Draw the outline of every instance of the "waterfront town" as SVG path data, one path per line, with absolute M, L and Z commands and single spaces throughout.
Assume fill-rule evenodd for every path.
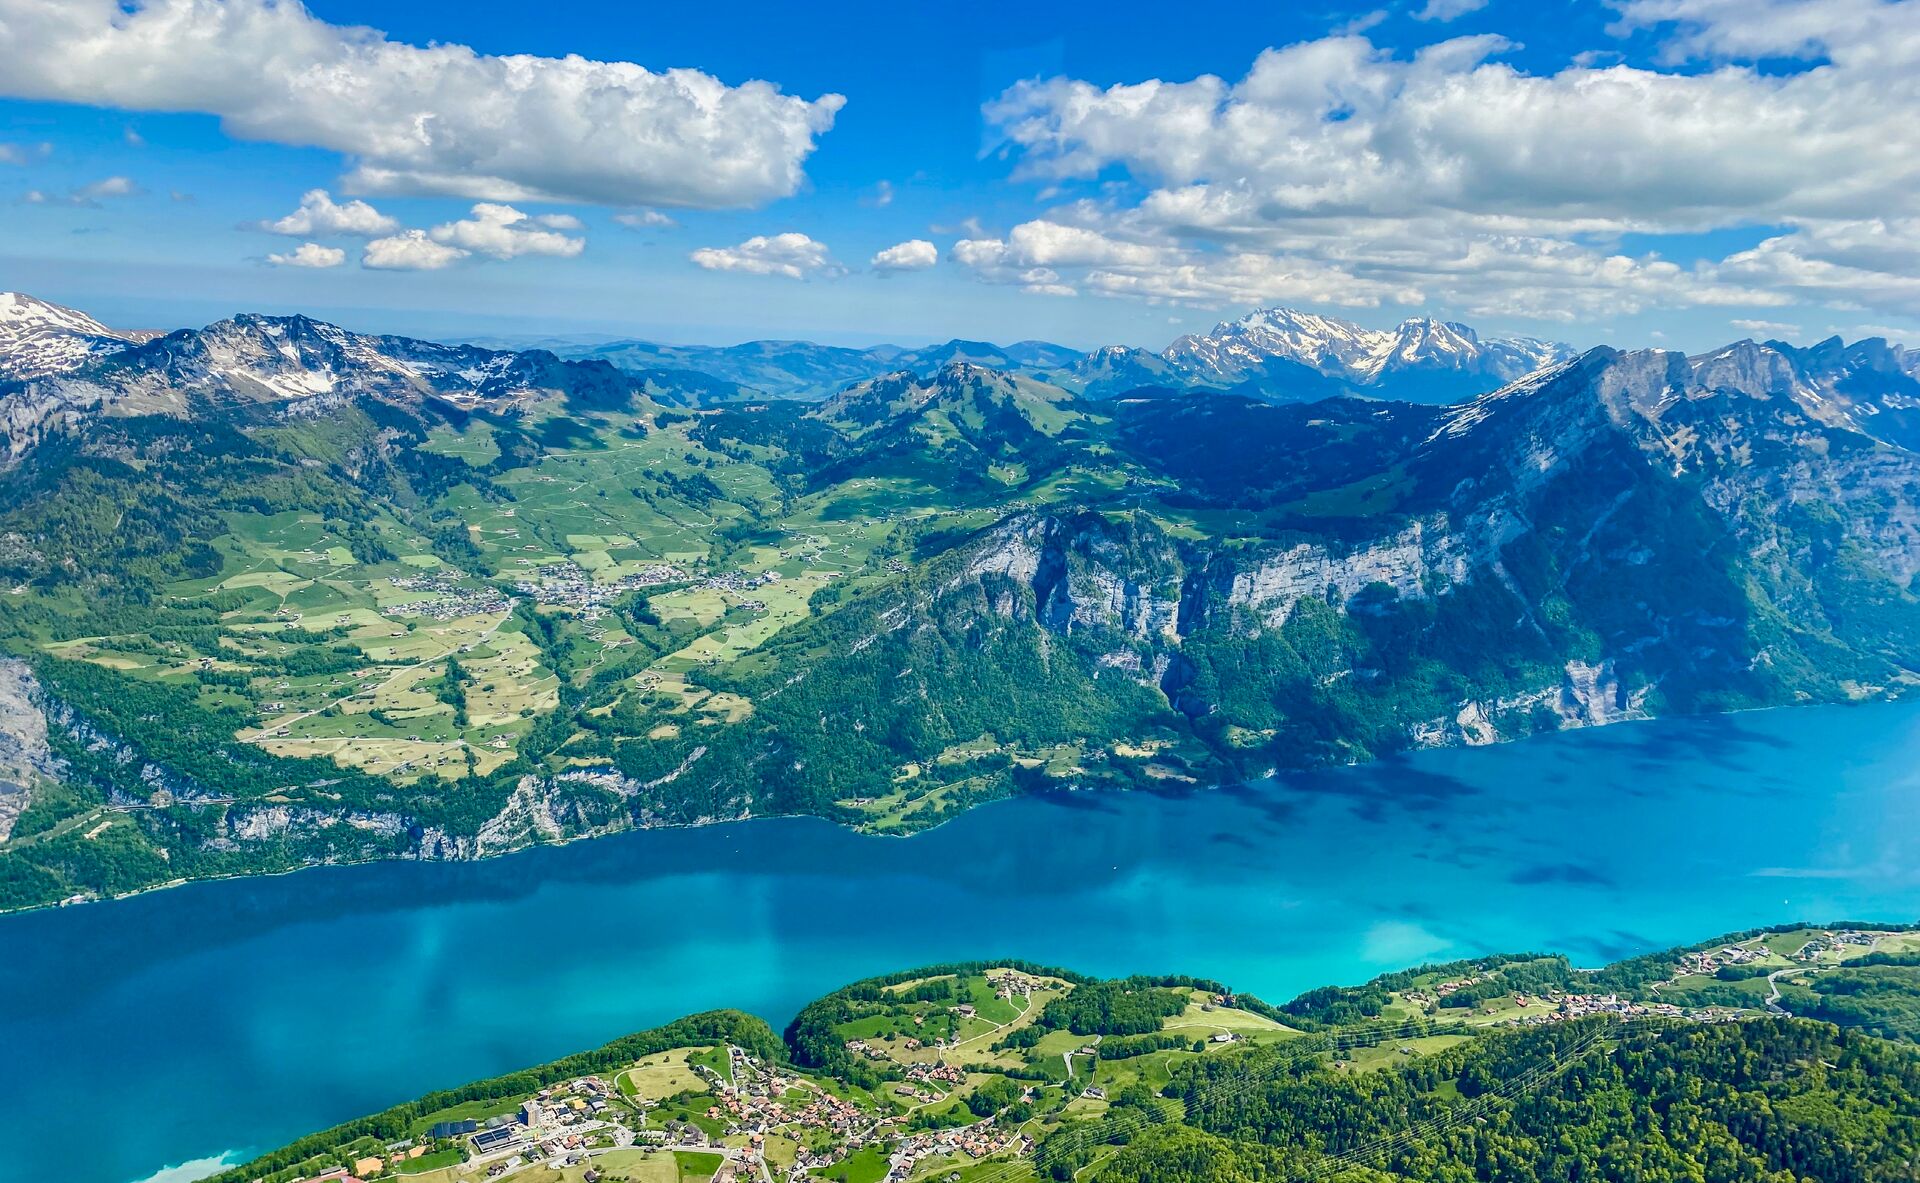
M 865 990 L 831 1029 L 849 1067 L 837 1072 L 804 1069 L 731 1042 L 674 1048 L 613 1068 L 559 1080 L 525 1095 L 428 1114 L 412 1136 L 379 1145 L 356 1140 L 317 1173 L 274 1175 L 271 1183 L 362 1183 L 401 1178 L 424 1183 L 965 1183 L 978 1178 L 1035 1180 L 1050 1137 L 1079 1122 L 1096 1122 L 1142 1081 L 1142 1068 L 1306 1041 L 1337 1070 L 1364 1072 L 1472 1039 L 1559 1023 L 1602 1022 L 1601 1031 L 1655 1020 L 1712 1025 L 1786 1014 L 1776 979 L 1817 976 L 1883 949 L 1901 957 L 1920 950 L 1920 933 L 1839 928 L 1774 932 L 1678 950 L 1629 988 L 1582 990 L 1582 970 L 1552 969 L 1552 958 L 1486 958 L 1464 973 L 1426 972 L 1390 993 L 1397 1014 L 1341 1028 L 1346 1040 L 1334 1044 L 1275 1008 L 1223 988 L 1133 987 L 1169 997 L 1149 1057 L 1121 1036 L 1069 1030 L 1047 1012 L 1078 989 L 1066 980 L 1007 969 L 909 979 Z

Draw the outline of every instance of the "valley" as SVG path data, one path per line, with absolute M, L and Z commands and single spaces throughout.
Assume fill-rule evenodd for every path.
M 1109 399 L 955 358 L 856 382 L 828 398 L 675 403 L 650 379 L 592 361 L 357 335 L 305 318 L 247 317 L 139 343 L 0 392 L 17 458 L 0 509 L 0 637 L 19 708 L 12 743 L 36 748 L 0 808 L 0 905 L 21 907 L 115 895 L 171 882 L 383 857 L 463 859 L 620 830 L 802 812 L 884 835 L 922 831 L 989 799 L 1058 788 L 1196 786 L 1662 714 L 1899 695 L 1920 659 L 1911 576 L 1920 566 L 1920 390 L 1911 356 L 1885 344 L 1739 345 L 1702 357 L 1598 349 L 1453 407 L 1346 397 L 1281 403 L 1210 391 L 1143 390 Z M 1217 357 L 1245 356 L 1255 329 L 1224 330 Z
M 1920 1181 L 1920 70 L 1920 0 L 1459 0 L 1282 6 L 386 4 L 357 0 L 0 0 L 0 1160 L 0 1183 L 1908 1183 Z

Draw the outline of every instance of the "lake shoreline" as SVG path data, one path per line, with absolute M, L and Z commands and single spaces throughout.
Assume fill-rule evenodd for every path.
M 515 858 L 330 864 L 333 874 L 230 877 L 199 891 L 151 891 L 122 905 L 0 924 L 0 1037 L 15 1062 L 0 1099 L 48 1148 L 77 1139 L 91 1147 L 71 1183 L 121 1183 L 237 1145 L 271 1145 L 442 1086 L 549 1060 L 685 1014 L 718 1007 L 783 1017 L 846 982 L 904 966 L 1011 957 L 1116 978 L 1135 972 L 1196 974 L 1282 1001 L 1319 984 L 1360 982 L 1403 966 L 1506 951 L 1555 950 L 1589 966 L 1782 920 L 1920 916 L 1920 703 L 1735 719 L 1722 714 L 1553 733 L 1531 743 L 1430 751 L 1237 786 L 1051 792 L 998 801 L 897 843 L 803 816 L 626 831 L 601 842 L 530 845 Z M 88 1143 L 87 1114 L 61 1102 L 94 1086 L 88 1066 L 111 1060 L 129 1085 L 113 1139 Z
M 984 809 L 1026 797 L 1071 794 L 1122 794 L 1150 791 L 1139 788 L 1068 784 L 1029 794 L 1016 794 L 981 802 L 925 828 L 903 833 L 872 832 L 828 815 L 804 812 L 755 814 L 690 822 L 637 823 L 593 829 L 548 840 L 528 842 L 472 857 L 428 858 L 410 854 L 309 862 L 279 869 L 181 878 L 111 895 L 62 900 L 0 910 L 0 925 L 13 916 L 124 901 L 199 884 L 273 879 L 321 869 L 385 864 L 475 864 L 547 848 L 559 848 L 629 833 L 692 830 L 769 820 L 817 819 L 862 837 L 906 841 L 929 834 Z M 1907 695 L 1891 693 L 1869 698 L 1741 708 L 1697 714 L 1648 715 L 1593 725 L 1545 731 L 1487 744 L 1453 744 L 1418 747 L 1374 758 L 1280 770 L 1270 768 L 1265 776 L 1246 780 L 1181 785 L 1179 791 L 1194 794 L 1223 791 L 1276 780 L 1279 776 L 1380 766 L 1415 754 L 1445 751 L 1473 751 L 1512 747 L 1556 736 L 1624 728 L 1656 723 L 1733 718 L 1749 715 L 1826 708 L 1851 708 L 1910 701 Z

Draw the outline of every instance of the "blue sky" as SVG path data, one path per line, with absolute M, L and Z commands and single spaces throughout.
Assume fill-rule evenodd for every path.
M 119 18 L 110 0 L 0 0 L 0 109 L 0 282 L 131 326 L 200 323 L 238 310 L 305 311 L 359 327 L 434 335 L 577 333 L 712 342 L 776 335 L 845 342 L 1031 338 L 1155 346 L 1261 303 L 1289 304 L 1380 325 L 1429 311 L 1498 330 L 1572 340 L 1701 348 L 1739 335 L 1920 334 L 1917 86 L 1896 49 L 1920 44 L 1914 0 L 1637 0 L 1587 5 L 1425 0 L 1390 5 L 896 4 L 307 3 L 220 0 L 186 21 L 176 0 L 146 0 Z M 733 112 L 691 132 L 652 82 L 671 68 L 696 71 Z M 484 71 L 419 49 L 469 46 L 475 59 L 520 54 L 542 82 L 506 99 Z M 307 218 L 308 233 L 270 233 L 317 188 L 333 210 L 364 200 L 359 229 Z M 559 115 L 579 85 L 621 92 L 595 136 Z M 569 54 L 648 72 L 580 78 L 560 63 Z M 286 86 L 312 68 L 344 74 L 352 94 Z M 392 146 L 423 118 L 435 142 Z M 116 45 L 103 56 L 86 47 L 119 21 Z

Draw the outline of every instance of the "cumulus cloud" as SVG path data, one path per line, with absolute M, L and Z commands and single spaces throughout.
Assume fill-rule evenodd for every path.
M 1415 20 L 1433 22 L 1448 22 L 1486 7 L 1490 0 L 1426 0 L 1424 6 L 1413 14 Z
M 459 247 L 434 241 L 423 229 L 407 229 L 396 235 L 370 240 L 362 252 L 362 267 L 379 270 L 440 270 L 468 257 L 469 252 Z
M 1349 306 L 1410 299 L 1478 314 L 1542 317 L 1689 305 L 1774 306 L 1809 297 L 1837 301 L 1848 288 L 1863 305 L 1910 313 L 1920 306 L 1908 269 L 1911 221 L 1920 211 L 1920 4 L 1862 0 L 1622 0 L 1619 31 L 1653 30 L 1674 68 L 1581 64 L 1533 75 L 1503 60 L 1512 46 L 1498 35 L 1455 37 L 1400 55 L 1349 33 L 1264 51 L 1237 82 L 1212 76 L 1102 86 L 1066 78 L 1020 82 L 985 107 L 1026 177 L 1090 195 L 953 256 L 991 282 L 1022 283 L 1025 268 L 1050 266 L 1077 288 L 1177 300 L 1307 299 Z M 1651 251 L 1621 252 L 1604 245 L 1622 234 L 1678 235 L 1737 225 L 1785 228 L 1753 252 L 1682 267 Z M 1142 188 L 1137 200 L 1106 184 L 1118 170 Z M 1435 0 L 1421 14 L 1458 15 L 1460 3 Z M 1801 57 L 1798 68 L 1757 70 L 1754 64 Z
M 633 229 L 668 228 L 679 225 L 673 218 L 656 210 L 638 210 L 615 214 L 612 218 L 615 222 Z
M 478 254 L 501 260 L 528 255 L 576 257 L 584 250 L 585 240 L 560 231 L 582 227 L 578 219 L 565 215 L 530 217 L 512 206 L 493 203 L 479 203 L 472 207 L 469 218 L 434 226 L 427 235 L 435 243 L 458 249 L 463 254 Z
M 696 249 L 688 257 L 698 266 L 708 270 L 729 271 L 803 279 L 816 275 L 831 278 L 845 273 L 845 269 L 833 261 L 826 246 L 797 231 L 767 236 L 754 236 L 734 247 Z
M 834 93 L 808 101 L 761 80 L 730 86 L 696 69 L 652 71 L 630 63 L 521 55 L 491 56 L 457 44 L 407 45 L 374 30 L 326 24 L 294 0 L 0 0 L 0 95 L 125 109 L 214 114 L 234 137 L 335 150 L 355 159 L 348 187 L 358 192 L 450 195 L 489 201 L 563 200 L 605 204 L 708 208 L 749 207 L 792 194 L 804 180 L 803 164 L 845 101 Z
M 325 189 L 316 188 L 305 192 L 297 209 L 288 215 L 262 224 L 260 228 L 273 233 L 296 237 L 342 235 L 369 237 L 389 235 L 401 228 L 398 220 L 383 214 L 364 201 L 358 199 L 337 204 Z
M 266 258 L 271 265 L 319 269 L 337 267 L 344 263 L 347 253 L 342 249 L 307 241 L 291 252 L 269 254 Z
M 938 261 L 938 249 L 932 242 L 920 239 L 913 239 L 890 246 L 876 253 L 870 261 L 870 265 L 881 272 L 893 272 L 919 270 L 934 266 Z

